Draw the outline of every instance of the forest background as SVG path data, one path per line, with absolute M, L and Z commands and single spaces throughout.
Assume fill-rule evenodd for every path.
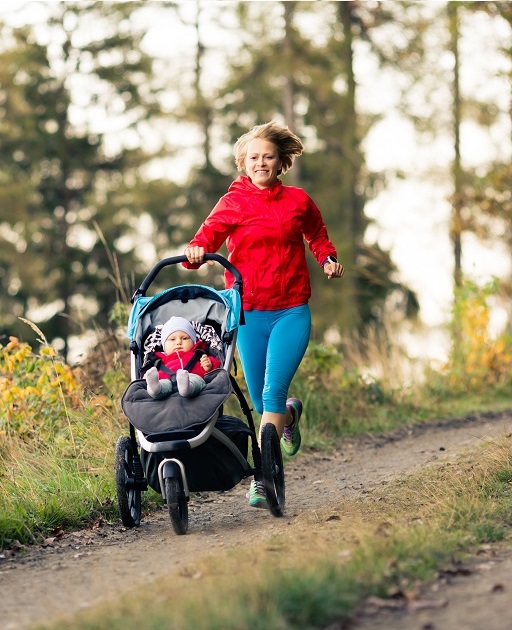
M 302 455 L 323 459 L 341 439 L 392 431 L 442 418 L 459 418 L 470 427 L 475 413 L 510 409 L 512 397 L 512 340 L 510 319 L 511 203 L 511 137 L 512 5 L 507 2 L 48 2 L 12 2 L 0 9 L 0 286 L 0 548 L 4 562 L 30 544 L 42 543 L 83 527 L 119 529 L 113 461 L 128 426 L 119 402 L 131 375 L 118 358 L 129 359 L 125 331 L 130 295 L 159 257 L 179 253 L 235 175 L 232 142 L 253 124 L 276 118 L 303 137 L 306 150 L 284 181 L 305 187 L 320 207 L 347 272 L 342 282 L 327 282 L 312 258 L 314 336 L 292 386 L 304 404 Z M 248 627 L 278 627 L 264 615 L 277 609 L 294 624 L 295 606 L 311 612 L 301 627 L 339 622 L 340 594 L 353 606 L 367 594 L 382 595 L 428 577 L 464 549 L 510 538 L 510 448 L 507 442 L 484 459 L 481 448 L 467 465 L 440 469 L 441 478 L 426 477 L 424 469 L 406 488 L 400 479 L 395 494 L 360 512 L 343 504 L 341 520 L 326 518 L 326 543 L 320 541 L 317 511 L 310 529 L 299 519 L 300 535 L 321 543 L 315 558 L 293 568 L 293 589 L 276 566 L 276 547 L 270 547 L 272 580 L 261 580 L 272 592 L 254 590 L 255 556 L 264 563 L 269 555 L 250 552 L 250 590 L 240 592 L 240 563 L 231 575 L 244 602 L 257 602 L 255 615 L 241 614 Z M 442 366 L 415 371 L 423 378 L 416 383 L 402 378 L 401 365 L 413 367 L 397 342 L 407 341 L 406 351 L 427 358 L 435 348 L 429 329 L 435 326 L 450 345 Z M 320 570 L 326 558 L 345 559 L 352 574 Z M 176 267 L 165 274 L 165 285 L 197 280 Z M 203 283 L 222 286 L 221 271 L 214 266 L 199 273 Z M 160 510 L 157 493 L 144 497 L 144 513 Z M 240 627 L 231 599 L 224 612 Z M 211 607 L 201 605 L 206 625 L 210 628 Z M 347 540 L 363 552 L 346 555 Z M 390 538 L 388 524 L 397 523 L 399 536 Z M 148 605 L 140 606 L 147 626 Z
M 252 125 L 275 118 L 303 137 L 306 151 L 284 181 L 304 187 L 318 204 L 348 273 L 334 291 L 312 260 L 314 338 L 339 344 L 348 335 L 395 329 L 402 338 L 430 341 L 428 324 L 447 330 L 446 296 L 472 278 L 493 302 L 502 332 L 509 328 L 511 233 L 511 44 L 512 12 L 509 2 L 277 2 L 97 2 L 84 0 L 80 2 L 19 2 L 2 11 L 0 58 L 0 289 L 0 344 L 10 336 L 33 343 L 37 334 L 22 319 L 34 322 L 64 358 L 80 362 L 105 330 L 124 323 L 129 296 L 158 258 L 179 253 L 236 174 L 231 144 Z M 216 267 L 202 271 L 202 283 L 222 286 L 221 271 Z M 191 281 L 175 268 L 164 278 L 167 285 Z M 497 261 L 499 282 L 490 283 L 486 259 Z M 434 245 L 414 238 L 431 230 Z M 428 320 L 416 319 L 420 305 Z

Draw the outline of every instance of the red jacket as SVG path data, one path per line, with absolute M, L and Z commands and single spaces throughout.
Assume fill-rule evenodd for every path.
M 305 191 L 300 188 L 283 185 L 280 179 L 269 189 L 258 189 L 247 176 L 239 176 L 230 186 L 226 195 L 221 198 L 188 245 L 204 247 L 206 253 L 215 253 L 226 240 L 230 260 L 241 272 L 244 284 L 243 295 L 243 305 L 245 310 L 277 310 L 306 304 L 311 296 L 311 287 L 305 252 L 304 239 L 320 266 L 328 255 L 336 256 L 336 250 L 329 238 L 319 209 Z M 225 276 L 226 288 L 231 288 L 235 279 L 226 269 Z M 199 267 L 185 262 L 184 267 L 191 269 Z
M 205 343 L 201 339 L 188 351 L 175 351 L 170 354 L 166 354 L 162 352 L 155 352 L 155 356 L 163 361 L 161 362 L 169 369 L 175 372 L 179 369 L 184 369 L 193 356 L 196 349 L 202 349 L 205 347 Z M 203 378 L 206 373 L 200 363 L 199 358 L 194 365 L 190 368 L 189 372 L 197 374 Z M 219 368 L 221 364 L 220 360 L 213 356 L 209 356 L 212 363 L 212 370 Z M 159 370 L 159 378 L 169 378 L 169 376 L 166 372 Z

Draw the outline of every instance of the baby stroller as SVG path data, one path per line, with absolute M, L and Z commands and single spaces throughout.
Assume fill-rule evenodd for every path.
M 263 482 L 270 512 L 275 516 L 283 515 L 285 499 L 284 472 L 279 438 L 274 426 L 268 423 L 263 426 L 259 447 L 251 410 L 231 370 L 235 367 L 234 356 L 238 326 L 244 323 L 242 304 L 243 284 L 241 274 L 228 260 L 217 254 L 206 254 L 205 261 L 212 260 L 222 264 L 235 278 L 233 288 L 219 291 L 207 286 L 192 284 L 169 288 L 153 296 L 146 296 L 146 292 L 162 269 L 188 260 L 182 255 L 163 259 L 153 267 L 133 296 L 127 334 L 130 340 L 131 364 L 131 382 L 122 396 L 122 408 L 129 422 L 129 434 L 118 438 L 115 455 L 115 476 L 119 511 L 123 525 L 130 527 L 139 526 L 141 518 L 141 493 L 150 487 L 161 494 L 166 503 L 173 528 L 178 535 L 188 531 L 188 504 L 191 492 L 224 491 L 234 488 L 242 479 L 251 476 Z M 197 398 L 183 398 L 177 392 L 164 399 L 154 399 L 148 394 L 143 374 L 151 366 L 155 350 L 161 349 L 160 328 L 173 315 L 183 317 L 192 322 L 198 338 L 206 342 L 210 353 L 221 359 L 221 368 L 213 370 L 205 375 L 206 386 Z M 224 414 L 224 405 L 232 394 L 236 398 L 246 421 Z M 248 460 L 248 444 L 251 443 L 252 465 Z

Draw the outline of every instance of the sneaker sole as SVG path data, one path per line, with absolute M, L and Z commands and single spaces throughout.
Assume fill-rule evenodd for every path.
M 291 447 L 288 442 L 281 438 L 281 447 L 285 454 L 289 456 L 293 456 L 300 450 L 301 442 L 301 437 L 299 440 L 298 444 L 295 448 Z M 291 450 L 286 450 L 289 449 Z
M 249 506 L 253 508 L 260 509 L 268 509 L 268 505 L 266 501 L 267 500 L 262 499 L 255 502 L 253 502 L 249 501 Z
M 303 411 L 303 405 L 301 400 L 297 398 L 289 398 L 286 402 L 286 406 L 289 407 L 287 406 L 293 407 L 294 411 L 299 414 L 298 415 L 297 422 L 301 418 Z
M 280 441 L 283 452 L 290 457 L 295 455 L 300 449 L 301 443 L 301 435 L 299 430 L 298 444 L 295 448 L 292 444 L 285 440 L 283 435 Z M 302 415 L 303 410 L 303 406 L 301 400 L 297 398 L 289 398 L 286 402 L 287 408 L 292 408 L 297 415 L 296 421 L 297 425 Z M 294 420 L 295 422 L 295 414 L 293 414 Z

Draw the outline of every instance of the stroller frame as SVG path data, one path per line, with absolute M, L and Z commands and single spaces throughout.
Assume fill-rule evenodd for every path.
M 221 264 L 235 277 L 233 288 L 227 291 L 219 291 L 200 285 L 184 285 L 168 289 L 148 298 L 145 293 L 163 268 L 187 261 L 185 255 L 163 259 L 152 268 L 131 299 L 133 305 L 128 326 L 131 356 L 131 383 L 123 397 L 123 407 L 129 423 L 129 436 L 121 436 L 116 443 L 115 472 L 119 513 L 124 526 L 133 527 L 140 525 L 141 513 L 141 493 L 150 486 L 159 491 L 167 505 L 173 529 L 178 534 L 185 534 L 188 529 L 188 507 L 191 491 L 231 489 L 244 478 L 253 475 L 255 479 L 263 482 L 270 512 L 275 516 L 283 516 L 285 499 L 284 474 L 279 438 L 274 425 L 268 423 L 263 426 L 258 444 L 252 412 L 239 385 L 231 372 L 236 344 L 237 326 L 245 324 L 242 305 L 243 283 L 240 272 L 225 258 L 217 254 L 205 254 L 205 261 L 212 260 Z M 125 406 L 125 397 L 131 388 L 145 389 L 145 381 L 141 378 L 144 355 L 144 340 L 148 333 L 147 327 L 154 327 L 155 312 L 160 324 L 172 314 L 192 319 L 189 310 L 191 300 L 196 311 L 207 307 L 207 315 L 201 314 L 203 321 L 214 322 L 220 329 L 224 358 L 222 369 L 229 377 L 230 388 L 225 399 L 232 393 L 237 398 L 246 421 L 223 415 L 223 403 L 197 427 L 150 432 L 136 427 L 138 418 L 128 417 Z M 203 462 L 204 456 L 202 449 L 213 453 L 212 468 L 205 473 L 214 478 L 212 487 L 201 487 L 201 474 L 194 474 L 195 454 L 200 453 Z M 250 438 L 253 466 L 247 461 L 247 438 Z M 218 472 L 220 488 L 215 486 L 215 468 L 218 463 L 223 470 Z M 223 477 L 225 466 L 229 469 L 228 477 Z M 157 402 L 165 406 L 165 399 Z M 211 381 L 218 376 L 212 374 Z

